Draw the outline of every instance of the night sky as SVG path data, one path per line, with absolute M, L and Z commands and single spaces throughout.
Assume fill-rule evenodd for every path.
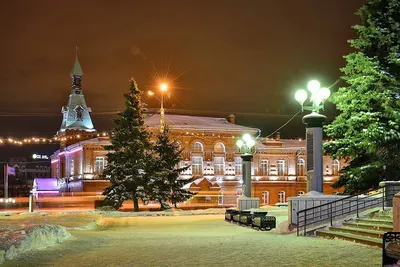
M 343 56 L 352 51 L 346 41 L 356 36 L 351 26 L 360 22 L 355 13 L 366 0 L 242 0 L 140 1 L 96 0 L 74 1 L 52 0 L 20 1 L 0 1 L 1 43 L 0 86 L 1 90 L 0 107 L 0 136 L 53 136 L 61 125 L 61 107 L 67 104 L 71 81 L 69 75 L 75 58 L 75 46 L 79 47 L 78 55 L 83 69 L 83 90 L 87 103 L 93 110 L 92 118 L 96 129 L 109 130 L 112 126 L 109 114 L 122 109 L 124 105 L 122 94 L 128 90 L 130 77 L 135 77 L 141 90 L 151 90 L 158 81 L 157 77 L 169 77 L 172 96 L 166 102 L 166 108 L 183 109 L 182 113 L 209 116 L 225 116 L 231 113 L 236 114 L 238 123 L 263 129 L 263 136 L 267 135 L 286 122 L 300 108 L 293 95 L 297 88 L 305 87 L 307 81 L 313 78 L 319 79 L 324 86 L 328 86 L 341 76 L 339 69 L 345 65 Z M 305 134 L 300 115 L 280 131 L 283 137 L 297 137 Z M 146 96 L 144 100 L 150 108 L 159 107 L 158 102 Z M 335 116 L 334 107 L 328 105 L 327 113 L 330 120 Z M 0 147 L 0 154 L 11 155 L 8 149 Z

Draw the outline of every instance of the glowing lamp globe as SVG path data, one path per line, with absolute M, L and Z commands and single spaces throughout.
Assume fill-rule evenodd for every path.
M 329 89 L 325 87 L 320 89 L 319 89 L 318 93 L 318 97 L 323 101 L 324 101 L 330 97 L 330 93 L 331 94 Z
M 246 143 L 251 140 L 251 138 L 250 134 L 244 134 L 242 138 Z
M 310 92 L 314 94 L 316 92 L 320 89 L 320 82 L 316 80 L 311 80 L 309 83 L 308 81 L 307 88 Z
M 246 143 L 248 147 L 253 147 L 255 145 L 255 141 L 252 139 L 247 142 Z
M 295 97 L 296 101 L 298 101 L 302 106 L 303 104 L 307 98 L 308 96 L 306 91 L 304 90 L 299 90 L 295 93 Z
M 236 144 L 240 149 L 244 144 L 244 142 L 242 140 L 238 140 L 236 143 Z
M 151 96 L 155 94 L 151 91 L 148 91 L 148 95 Z

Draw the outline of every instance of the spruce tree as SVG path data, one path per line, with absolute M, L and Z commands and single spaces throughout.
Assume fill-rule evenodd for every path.
M 400 21 L 400 0 L 371 0 L 358 11 L 362 24 L 354 27 L 358 35 L 358 39 L 348 41 L 356 51 L 346 56 L 347 65 L 341 70 L 344 74 L 343 80 L 348 84 L 333 95 L 332 101 L 341 113 L 335 119 L 332 124 L 326 126 L 327 135 L 335 140 L 324 145 L 325 152 L 332 154 L 333 158 L 345 159 L 346 163 L 345 168 L 341 170 L 341 177 L 333 186 L 337 188 L 344 186 L 344 192 L 350 194 L 378 187 L 379 182 L 385 180 L 400 180 L 400 174 Z
M 111 145 L 105 147 L 105 149 L 111 151 L 107 155 L 108 164 L 104 171 L 103 176 L 111 182 L 111 186 L 105 189 L 103 194 L 106 195 L 105 201 L 111 203 L 114 207 L 119 208 L 125 200 L 132 200 L 134 204 L 134 211 L 139 211 L 139 199 L 146 200 L 146 187 L 148 183 L 147 176 L 145 175 L 149 153 L 151 146 L 149 142 L 149 135 L 144 125 L 143 107 L 140 100 L 142 92 L 138 88 L 133 77 L 130 81 L 130 93 L 124 94 L 125 100 L 125 110 L 119 113 L 118 117 L 114 122 L 116 126 L 111 137 Z
M 194 194 L 182 188 L 189 180 L 184 179 L 180 179 L 180 174 L 188 169 L 189 165 L 181 168 L 180 169 L 179 164 L 182 159 L 181 152 L 178 141 L 171 140 L 171 137 L 169 127 L 165 127 L 163 132 L 157 135 L 157 140 L 154 144 L 153 149 L 153 160 L 151 166 L 152 173 L 150 174 L 152 178 L 150 184 L 150 198 L 159 202 L 162 210 L 170 207 L 166 205 L 167 200 L 174 204 L 175 208 L 177 203 L 187 200 Z

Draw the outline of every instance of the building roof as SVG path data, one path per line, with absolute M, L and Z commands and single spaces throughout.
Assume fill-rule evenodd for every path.
M 83 72 L 77 56 L 76 56 L 73 68 L 70 74 L 72 75 L 70 76 L 74 75 L 77 75 L 82 76 L 83 74 Z
M 172 129 L 177 130 L 198 130 L 205 131 L 234 132 L 241 133 L 246 132 L 257 134 L 260 130 L 256 128 L 252 128 L 235 124 L 230 123 L 224 118 L 203 117 L 195 116 L 178 115 L 166 114 L 165 117 L 165 121 L 168 126 Z M 145 120 L 145 124 L 151 127 L 157 128 L 160 124 L 160 114 L 155 114 Z

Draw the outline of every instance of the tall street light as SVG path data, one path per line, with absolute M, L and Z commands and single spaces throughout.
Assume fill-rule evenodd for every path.
M 236 144 L 237 144 L 238 147 L 240 152 L 244 152 L 241 156 L 242 160 L 243 178 L 245 187 L 244 190 L 244 195 L 249 198 L 251 198 L 252 185 L 251 184 L 251 163 L 253 156 L 253 148 L 255 144 L 255 142 L 251 136 L 250 134 L 244 134 L 242 138 L 238 140 Z
M 147 93 L 151 96 L 152 96 L 156 97 L 156 99 L 160 101 L 161 105 L 160 112 L 160 133 L 162 133 L 164 132 L 165 124 L 165 116 L 163 104 L 164 94 L 168 89 L 168 85 L 165 83 L 161 83 L 159 87 L 161 94 L 161 100 L 157 98 L 154 93 L 155 92 L 150 91 Z
M 306 115 L 302 118 L 302 122 L 306 125 L 306 147 L 307 169 L 307 191 L 315 191 L 323 193 L 323 165 L 322 142 L 323 133 L 322 130 L 322 125 L 326 120 L 326 116 L 319 114 L 319 111 L 324 108 L 324 102 L 330 97 L 330 90 L 327 88 L 321 88 L 320 82 L 313 80 L 307 84 L 308 94 L 306 90 L 298 90 L 295 95 L 295 99 L 299 102 L 302 107 L 302 110 L 310 110 L 311 114 Z M 309 101 L 307 101 L 307 105 L 303 105 L 309 96 L 310 95 Z

